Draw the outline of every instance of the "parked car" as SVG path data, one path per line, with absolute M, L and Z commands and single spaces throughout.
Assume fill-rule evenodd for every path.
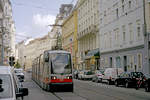
M 101 82 L 102 82 L 103 74 L 100 70 L 96 70 L 94 73 L 93 78 L 92 76 L 92 81 L 94 82 L 98 82 L 96 83 Z
M 150 75 L 145 75 L 145 83 L 144 81 L 145 85 L 143 86 L 145 86 L 145 90 L 146 92 L 150 92 Z
M 23 69 L 19 68 L 20 69 L 15 68 L 14 71 L 14 72 L 20 81 L 23 82 L 24 80 L 24 76 Z
M 91 80 L 94 74 L 92 71 L 88 70 L 84 71 L 84 73 L 82 77 L 82 79 L 87 80 Z
M 32 73 L 32 68 L 28 69 L 25 71 L 28 73 Z
M 21 87 L 17 84 L 18 82 L 15 77 L 16 77 L 13 72 L 13 69 L 11 67 L 7 66 L 0 66 L 0 100 L 17 100 L 20 98 L 18 97 L 23 97 L 28 95 L 28 89 L 26 88 Z
M 124 86 L 127 88 L 131 86 L 133 87 L 137 87 L 137 81 L 139 81 L 141 77 L 144 77 L 144 74 L 141 72 L 124 72 L 120 75 L 119 75 L 115 81 L 115 86 L 123 85 Z M 144 84 L 143 83 L 143 85 L 144 85 Z
M 83 79 L 84 71 L 79 71 L 78 75 L 78 79 L 82 79 L 81 80 Z
M 113 83 L 114 83 L 114 82 L 118 75 L 120 75 L 123 71 L 123 69 L 121 68 L 106 68 L 103 75 L 102 80 L 103 82 L 107 82 L 109 85 Z

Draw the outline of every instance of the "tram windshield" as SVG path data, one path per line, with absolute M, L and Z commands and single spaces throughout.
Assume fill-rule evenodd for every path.
M 54 54 L 51 54 L 51 73 L 54 74 L 71 74 L 72 72 L 71 57 L 71 55 L 70 54 L 62 53 L 58 53 Z

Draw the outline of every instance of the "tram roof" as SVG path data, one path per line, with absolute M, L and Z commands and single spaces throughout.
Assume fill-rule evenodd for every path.
M 70 53 L 70 52 L 63 50 L 49 50 L 44 52 L 53 53 Z

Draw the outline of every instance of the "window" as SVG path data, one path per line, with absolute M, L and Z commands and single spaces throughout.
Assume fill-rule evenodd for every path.
M 116 17 L 119 18 L 119 11 L 117 7 L 116 12 Z
M 126 34 L 125 30 L 126 32 L 125 25 L 122 26 L 123 36 L 123 42 L 127 41 L 126 40 Z
M 141 29 L 140 24 L 140 20 L 138 20 L 136 21 L 137 27 L 137 39 L 139 40 L 141 36 Z
M 124 0 L 122 0 L 122 5 L 124 2 Z
M 105 57 L 105 64 L 106 68 L 108 65 L 108 59 L 109 58 Z
M 142 68 L 142 54 L 140 54 L 142 53 L 138 54 L 138 68 Z
M 110 35 L 110 49 L 112 46 L 112 36 L 111 31 L 109 35 Z
M 114 30 L 115 34 L 115 45 L 118 46 L 119 44 L 119 39 L 120 37 L 119 32 L 119 28 L 118 28 Z
M 134 56 L 132 54 L 131 59 L 131 70 L 133 68 L 134 64 Z
M 124 5 L 122 5 L 122 11 L 124 14 Z
M 133 29 L 132 31 L 133 27 L 133 24 L 131 23 L 129 23 L 129 29 L 130 39 L 130 43 L 132 43 L 133 39 Z
M 131 1 L 129 1 L 129 8 L 131 8 Z
M 140 36 L 140 27 L 138 25 L 137 29 L 138 39 Z

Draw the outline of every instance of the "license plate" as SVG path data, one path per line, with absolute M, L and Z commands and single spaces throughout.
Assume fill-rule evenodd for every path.
M 60 81 L 63 81 L 64 80 L 64 76 L 61 76 L 60 79 Z

